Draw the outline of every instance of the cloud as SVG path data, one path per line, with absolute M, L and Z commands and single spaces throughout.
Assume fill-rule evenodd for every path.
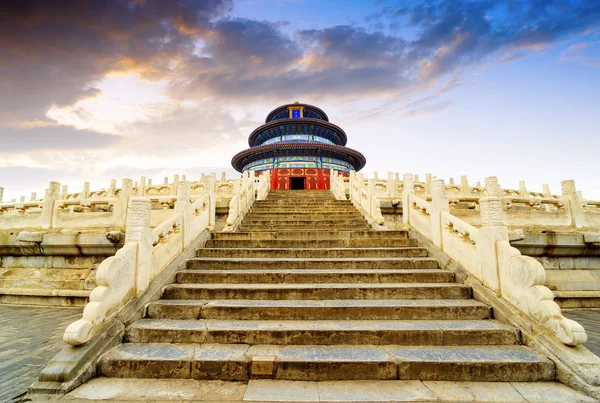
M 4 127 L 0 127 L 0 154 L 4 154 L 24 152 L 39 150 L 74 150 L 104 148 L 115 145 L 119 142 L 120 138 L 117 136 L 102 134 L 95 132 L 84 130 L 76 130 L 70 127 L 62 126 L 43 126 L 26 128 Z
M 341 24 L 291 32 L 282 23 L 234 17 L 230 0 L 116 0 L 107 2 L 6 0 L 0 9 L 0 135 L 4 143 L 0 153 L 0 165 L 27 165 L 70 172 L 70 177 L 95 176 L 99 173 L 156 171 L 228 164 L 231 155 L 245 147 L 247 136 L 264 118 L 264 109 L 298 99 L 336 105 L 346 119 L 372 118 L 387 114 L 389 121 L 437 112 L 452 106 L 451 94 L 470 69 L 492 60 L 510 61 L 569 38 L 575 34 L 594 31 L 600 18 L 600 2 L 580 0 L 513 1 L 471 0 L 432 0 L 421 2 L 400 2 L 398 7 L 382 7 L 380 13 L 369 18 L 366 26 Z M 563 53 L 563 59 L 579 60 L 584 48 L 572 47 Z M 133 86 L 117 82 L 120 76 L 148 85 Z
M 43 120 L 46 111 L 72 105 L 84 98 L 97 96 L 99 82 L 109 74 L 135 73 L 142 79 L 165 83 L 165 92 L 176 102 L 212 98 L 216 102 L 236 101 L 248 103 L 278 97 L 303 96 L 356 98 L 364 95 L 389 96 L 395 93 L 430 87 L 445 76 L 485 62 L 498 53 L 505 61 L 534 49 L 538 49 L 594 26 L 600 18 L 600 3 L 591 1 L 549 0 L 545 1 L 433 0 L 418 3 L 404 2 L 398 7 L 383 7 L 380 13 L 367 19 L 376 26 L 403 26 L 392 34 L 355 25 L 341 25 L 299 31 L 290 36 L 283 31 L 279 23 L 231 17 L 233 3 L 228 0 L 193 1 L 121 0 L 106 2 L 65 1 L 57 3 L 9 0 L 4 2 L 0 14 L 0 93 L 9 95 L 0 97 L 0 124 L 15 125 L 25 121 Z
M 561 52 L 561 60 L 568 61 L 573 61 L 583 65 L 599 68 L 600 66 L 600 58 L 599 54 L 600 46 L 600 40 L 595 42 L 582 42 L 571 45 Z
M 49 2 L 29 0 L 9 0 L 3 2 L 0 10 L 0 94 L 6 94 L 0 98 L 0 124 L 12 124 L 18 121 L 40 119 L 52 105 L 69 105 L 80 99 L 95 94 L 94 84 L 110 72 L 124 72 L 135 71 L 147 77 L 158 78 L 167 72 L 171 61 L 193 49 L 193 38 L 189 33 L 207 30 L 211 19 L 228 12 L 232 5 L 226 0 L 189 1 L 121 0 L 104 2 L 78 1 Z

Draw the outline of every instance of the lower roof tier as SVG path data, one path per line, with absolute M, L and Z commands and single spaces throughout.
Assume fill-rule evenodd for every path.
M 256 161 L 278 157 L 323 157 L 330 158 L 348 163 L 356 171 L 362 169 L 366 163 L 366 159 L 360 152 L 343 146 L 331 145 L 320 143 L 293 143 L 281 144 L 282 143 L 255 147 L 243 151 L 234 156 L 232 160 L 232 165 L 237 171 L 242 172 L 246 166 Z
M 349 172 L 355 169 L 350 163 L 333 158 L 310 156 L 278 156 L 280 157 L 267 158 L 255 161 L 245 165 L 243 171 L 251 170 L 257 172 L 266 170 L 285 169 L 306 168 L 325 169 L 343 172 Z

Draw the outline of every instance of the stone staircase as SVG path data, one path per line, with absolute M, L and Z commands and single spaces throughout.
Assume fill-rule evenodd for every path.
M 148 305 L 146 317 L 129 326 L 124 342 L 104 355 L 98 363 L 98 374 L 107 377 L 138 378 L 181 378 L 229 380 L 276 379 L 309 381 L 334 380 L 380 380 L 399 379 L 465 381 L 508 381 L 525 382 L 555 379 L 555 366 L 550 360 L 520 344 L 520 332 L 515 328 L 492 319 L 491 308 L 473 299 L 471 287 L 454 282 L 453 273 L 439 269 L 438 262 L 403 231 L 372 232 L 358 211 L 347 201 L 336 201 L 328 191 L 272 191 L 265 201 L 257 201 L 236 233 L 216 233 L 177 276 L 176 283 L 166 286 L 161 299 Z

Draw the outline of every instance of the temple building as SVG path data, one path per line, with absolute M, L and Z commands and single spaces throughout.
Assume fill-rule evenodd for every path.
M 255 129 L 249 136 L 249 148 L 235 155 L 232 160 L 232 166 L 239 172 L 253 170 L 258 176 L 262 171 L 271 170 L 271 190 L 308 189 L 329 189 L 332 169 L 346 175 L 352 170 L 359 171 L 366 163 L 365 157 L 359 152 L 346 147 L 347 137 L 345 132 L 338 126 L 329 122 L 327 114 L 319 108 L 311 105 L 296 103 L 279 106 L 268 114 L 264 124 Z

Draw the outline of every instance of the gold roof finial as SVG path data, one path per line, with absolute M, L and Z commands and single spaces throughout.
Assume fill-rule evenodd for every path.
M 294 104 L 299 104 L 299 102 L 298 101 L 294 101 Z

